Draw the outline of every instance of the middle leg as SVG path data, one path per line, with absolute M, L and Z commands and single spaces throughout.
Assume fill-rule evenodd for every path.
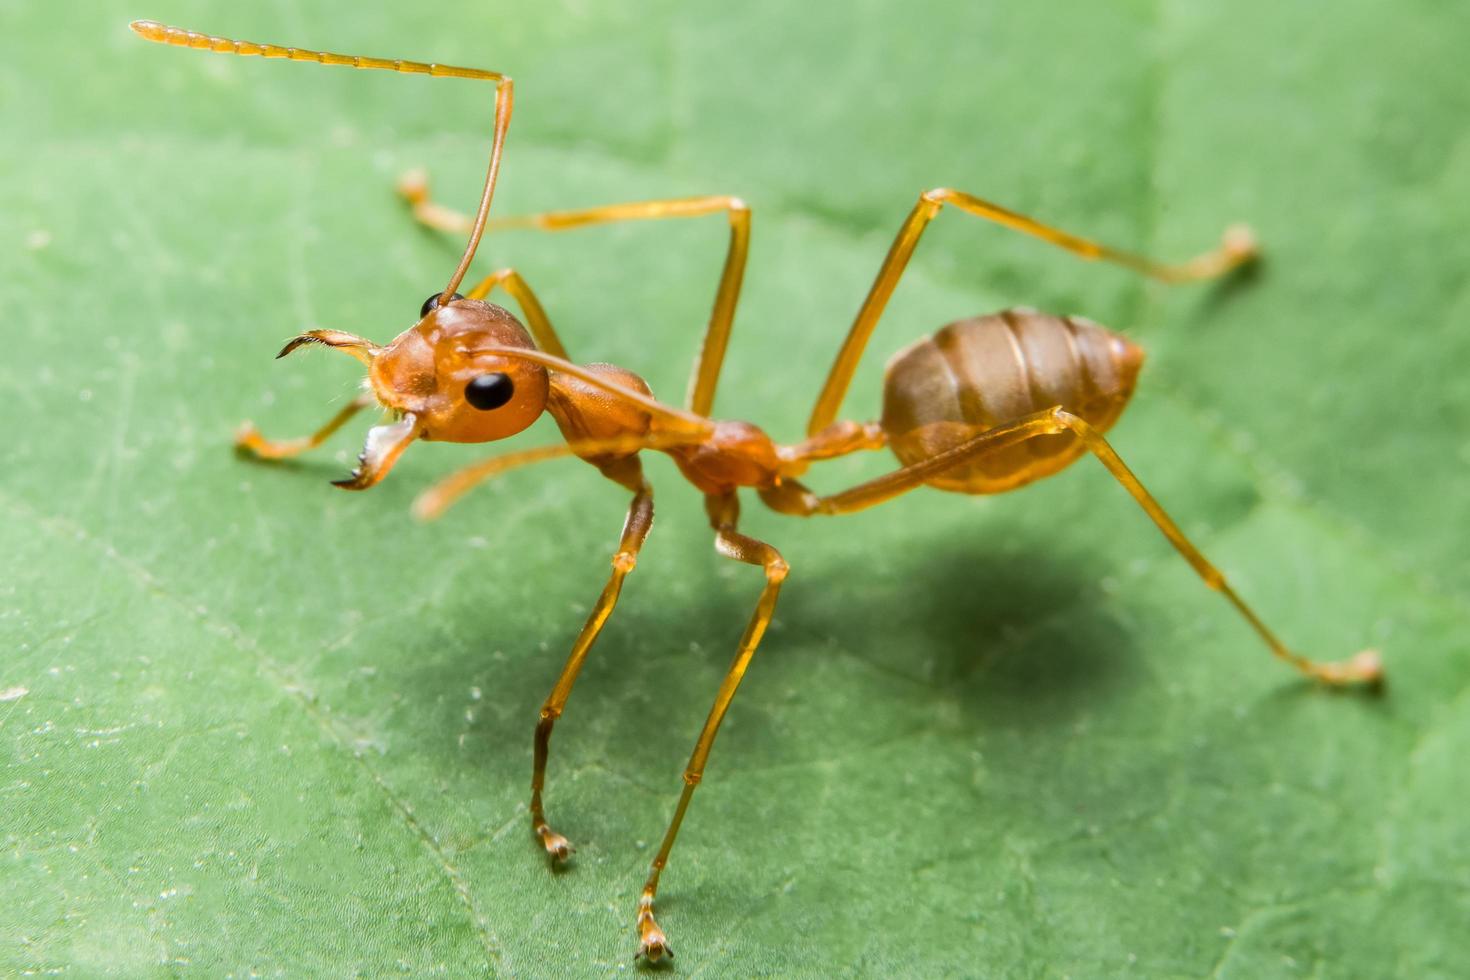
M 637 918 L 640 940 L 638 955 L 653 963 L 673 953 L 665 935 L 654 919 L 653 908 L 660 878 L 694 792 L 699 784 L 719 727 L 773 615 L 781 586 L 790 568 L 775 547 L 737 532 L 738 500 L 734 493 L 706 497 L 706 509 L 716 533 L 716 548 L 723 556 L 764 568 L 766 581 L 755 610 L 739 643 L 736 654 L 721 684 L 683 775 L 684 786 L 673 816 L 652 865 L 640 897 Z

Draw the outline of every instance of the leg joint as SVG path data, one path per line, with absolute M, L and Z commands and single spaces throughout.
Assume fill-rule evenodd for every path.
M 1084 437 L 1091 432 L 1091 426 L 1083 419 L 1058 405 L 1051 408 L 1048 412 L 1048 417 L 1062 428 L 1070 429 L 1079 435 Z

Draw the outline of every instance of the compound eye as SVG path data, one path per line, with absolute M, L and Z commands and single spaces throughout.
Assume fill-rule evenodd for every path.
M 476 409 L 487 411 L 501 407 L 511 400 L 514 394 L 514 385 L 511 378 L 503 373 L 489 373 L 473 379 L 465 388 L 465 400 Z
M 438 308 L 440 304 L 439 299 L 441 294 L 437 292 L 428 297 L 424 302 L 421 308 L 420 318 L 426 317 L 430 312 Z M 450 299 L 451 302 L 464 299 L 463 295 L 457 293 L 453 293 Z

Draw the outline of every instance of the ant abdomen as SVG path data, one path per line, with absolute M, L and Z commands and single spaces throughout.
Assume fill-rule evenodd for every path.
M 1116 421 L 1131 396 L 1145 354 L 1124 337 L 1084 318 L 1056 316 L 1020 308 L 952 323 L 894 355 L 886 367 L 882 421 L 890 446 L 901 461 L 909 465 L 929 459 L 992 427 L 1059 405 L 1104 432 Z M 1072 432 L 1035 437 L 946 470 L 926 482 L 939 489 L 973 494 L 994 493 L 1012 489 L 1062 470 L 1086 449 Z

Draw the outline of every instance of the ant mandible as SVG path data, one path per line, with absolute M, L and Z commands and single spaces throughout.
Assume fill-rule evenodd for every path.
M 572 846 L 546 822 L 542 798 L 550 734 L 652 526 L 652 492 L 641 471 L 640 450 L 665 451 L 702 495 L 720 555 L 763 568 L 765 584 L 683 774 L 683 788 L 638 902 L 639 956 L 653 962 L 674 954 L 652 913 L 659 880 L 729 705 L 771 621 L 788 565 L 774 547 L 738 531 L 739 488 L 751 488 L 773 511 L 798 516 L 846 514 L 873 506 L 923 485 L 970 494 L 999 493 L 1050 476 L 1089 451 L 1106 467 L 1210 588 L 1220 592 L 1276 655 L 1310 678 L 1332 685 L 1379 682 L 1380 658 L 1371 650 L 1339 662 L 1311 661 L 1286 647 L 1187 538 L 1102 437 L 1129 402 L 1144 356 L 1139 346 L 1088 320 L 1018 308 L 952 323 L 894 355 L 886 369 L 880 421 L 837 421 L 838 412 L 867 342 L 924 230 L 945 205 L 1041 239 L 1084 259 L 1110 261 L 1165 283 L 1216 278 L 1252 260 L 1257 250 L 1248 229 L 1228 229 L 1220 248 L 1174 266 L 1092 242 L 957 190 L 941 188 L 922 192 L 893 242 L 817 397 L 804 441 L 780 445 L 750 422 L 713 420 L 710 413 L 742 282 L 750 234 L 750 209 L 738 197 L 714 196 L 630 203 L 501 219 L 494 226 L 559 230 L 598 223 L 727 214 L 730 244 L 684 410 L 658 402 L 640 376 L 618 366 L 573 364 L 534 292 L 513 268 L 493 273 L 463 295 L 457 294 L 485 230 L 512 108 L 512 80 L 492 71 L 238 42 L 141 20 L 130 27 L 147 40 L 208 51 L 494 82 L 496 91 L 492 146 L 479 207 L 471 219 L 433 203 L 422 174 L 409 174 L 398 186 L 419 221 L 445 231 L 468 231 L 468 243 L 447 286 L 424 301 L 418 321 L 385 346 L 336 330 L 313 330 L 292 339 L 278 357 L 311 343 L 342 350 L 367 365 L 369 389 L 308 438 L 271 442 L 247 425 L 237 438 L 240 449 L 269 460 L 290 457 L 318 445 L 357 412 L 376 403 L 395 418 L 370 430 L 356 470 L 335 485 L 359 491 L 378 484 L 415 439 L 484 443 L 516 434 L 549 411 L 566 442 L 505 455 L 465 468 L 426 492 L 414 505 L 420 517 L 434 517 L 472 486 L 513 468 L 570 454 L 585 460 L 633 494 L 611 575 L 541 710 L 535 733 L 530 815 L 534 832 L 554 862 L 568 857 Z M 820 496 L 797 480 L 813 462 L 890 447 L 902 467 L 839 493 Z M 499 285 L 519 303 L 529 328 L 484 298 Z

